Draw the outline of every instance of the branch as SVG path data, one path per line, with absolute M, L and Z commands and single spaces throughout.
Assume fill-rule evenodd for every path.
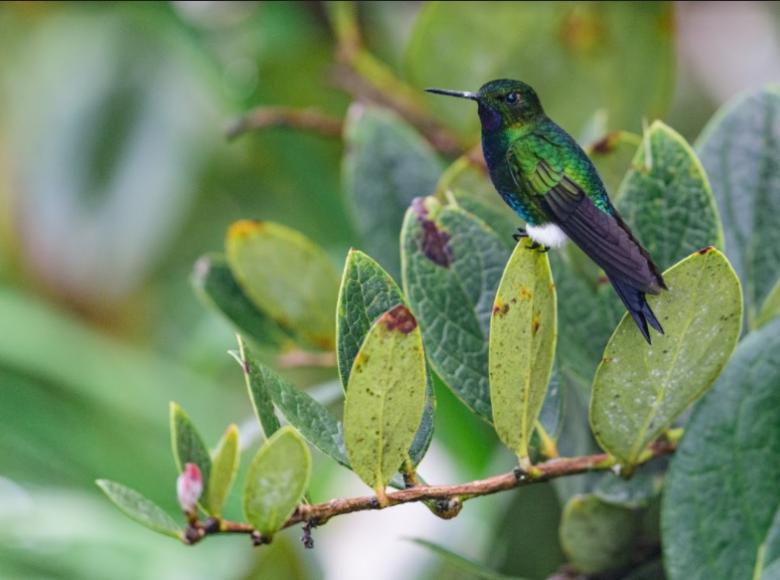
M 602 453 L 588 456 L 553 459 L 531 467 L 526 472 L 518 469 L 511 472 L 467 483 L 450 485 L 420 485 L 386 494 L 387 503 L 383 507 L 375 496 L 335 499 L 321 504 L 301 504 L 284 525 L 282 529 L 304 522 L 311 527 L 321 525 L 334 517 L 359 511 L 376 510 L 402 504 L 431 501 L 440 502 L 443 517 L 455 515 L 448 513 L 448 508 L 454 503 L 459 505 L 465 500 L 551 480 L 556 478 L 596 471 L 607 471 L 618 465 L 617 460 L 610 455 Z M 204 522 L 196 522 L 189 527 L 184 541 L 188 544 L 196 544 L 208 535 L 223 533 L 249 534 L 256 545 L 270 542 L 270 538 L 264 538 L 249 524 L 223 520 L 219 521 L 211 519 Z M 673 453 L 676 448 L 676 436 L 653 443 L 639 460 L 639 464 L 643 464 L 655 458 Z
M 336 353 L 332 351 L 328 352 L 313 352 L 295 349 L 280 354 L 277 360 L 279 367 L 287 369 L 294 368 L 310 367 L 329 368 L 335 367 L 337 363 Z
M 326 114 L 315 108 L 298 109 L 290 107 L 282 107 L 264 106 L 255 109 L 232 124 L 226 131 L 227 139 L 232 140 L 249 131 L 273 127 L 285 127 L 314 132 L 326 137 L 340 138 L 342 134 L 343 124 L 341 119 Z

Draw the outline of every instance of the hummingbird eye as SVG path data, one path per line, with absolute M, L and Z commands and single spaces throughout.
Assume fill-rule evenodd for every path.
M 509 92 L 505 97 L 505 101 L 510 104 L 515 104 L 518 100 L 518 96 L 517 92 Z

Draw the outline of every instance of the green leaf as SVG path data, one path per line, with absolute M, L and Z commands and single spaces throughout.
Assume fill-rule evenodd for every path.
M 454 190 L 451 198 L 455 206 L 459 207 L 484 221 L 495 232 L 511 252 L 515 248 L 516 242 L 513 236 L 524 223 L 514 213 L 497 207 L 481 198 L 460 190 Z M 492 193 L 498 197 L 496 191 Z
M 302 499 L 308 485 L 311 469 L 311 458 L 309 450 L 304 440 L 293 427 L 285 426 L 278 431 L 264 443 L 252 461 L 247 476 L 243 502 L 244 512 L 247 519 L 264 537 L 269 538 L 282 527 L 295 510 Z
M 356 104 L 349 110 L 345 132 L 346 153 L 343 165 L 343 182 L 355 226 L 364 241 L 368 253 L 375 257 L 386 269 L 394 274 L 400 273 L 398 238 L 405 210 L 413 198 L 433 192 L 442 169 L 442 165 L 432 147 L 410 126 L 389 110 Z
M 531 248 L 531 241 L 525 240 L 518 243 L 505 268 L 496 296 L 492 313 L 489 340 L 489 370 L 493 420 L 499 438 L 516 454 L 522 463 L 528 461 L 530 440 L 544 402 L 551 376 L 557 331 L 556 316 L 555 291 L 547 255 Z
M 564 394 L 560 378 L 560 373 L 553 364 L 553 368 L 541 410 L 539 416 L 539 422 L 547 434 L 555 440 L 561 433 L 564 411 Z
M 425 404 L 427 378 L 421 333 L 416 321 L 408 308 L 400 304 L 382 315 L 369 331 L 352 367 L 344 408 L 344 429 L 345 441 L 352 467 L 356 474 L 380 495 L 385 487 L 408 457 L 408 452 L 420 424 Z
M 350 250 L 343 273 L 338 300 L 337 323 L 337 345 L 338 367 L 342 382 L 346 387 L 355 358 L 370 328 L 379 317 L 392 308 L 399 305 L 405 305 L 405 300 L 399 287 L 388 273 L 374 260 L 364 253 L 356 250 Z
M 342 465 L 350 467 L 346 454 L 341 423 L 334 418 L 325 407 L 314 399 L 307 393 L 293 386 L 269 368 L 251 359 L 251 355 L 247 353 L 251 379 L 249 386 L 250 396 L 254 402 L 268 396 L 290 424 L 296 428 L 307 441 Z
M 116 482 L 100 479 L 95 482 L 109 499 L 124 513 L 130 518 L 152 530 L 165 535 L 176 538 L 181 538 L 183 532 L 182 527 L 157 505 L 136 491 Z
M 659 463 L 655 462 L 642 468 L 629 479 L 624 479 L 610 472 L 604 473 L 592 492 L 603 502 L 628 508 L 643 508 L 648 506 L 661 492 L 663 485 L 663 472 L 652 468 Z
M 216 517 L 221 516 L 223 507 L 229 495 L 239 465 L 240 455 L 238 427 L 230 424 L 212 457 L 211 473 L 208 488 L 207 503 L 210 514 Z
M 204 303 L 220 312 L 240 333 L 258 345 L 276 349 L 282 348 L 291 342 L 290 335 L 258 308 L 245 294 L 235 279 L 224 256 L 219 254 L 207 254 L 197 260 L 191 278 L 192 285 Z
M 564 510 L 560 530 L 560 537 L 563 550 L 574 566 L 587 575 L 621 567 L 630 562 L 640 523 L 637 513 L 629 509 L 604 502 L 594 495 L 577 495 L 570 499 Z
M 511 251 L 483 221 L 459 208 L 443 206 L 433 198 L 415 200 L 407 212 L 402 231 L 402 267 L 405 293 L 420 325 L 430 364 L 443 381 L 474 411 L 488 422 L 491 417 L 488 378 L 488 335 L 492 306 L 502 271 Z
M 755 328 L 759 328 L 772 320 L 780 314 L 780 278 L 773 288 L 765 300 L 755 321 Z
M 662 509 L 662 539 L 667 569 L 671 580 L 694 578 L 768 578 L 768 570 L 761 566 L 777 567 L 767 559 L 777 552 L 777 513 L 780 508 L 780 354 L 780 318 L 743 339 L 724 372 L 687 422 L 684 436 L 673 459 L 667 480 Z
M 194 463 L 200 470 L 203 482 L 203 492 L 199 503 L 209 512 L 210 508 L 203 499 L 208 498 L 211 467 L 211 459 L 208 449 L 196 429 L 190 418 L 182 408 L 176 402 L 170 402 L 170 422 L 173 454 L 179 472 L 183 472 L 187 463 Z
M 665 269 L 697 250 L 709 246 L 714 246 L 723 249 L 723 234 L 717 209 L 705 172 L 695 153 L 681 136 L 660 121 L 655 121 L 647 131 L 633 159 L 632 166 L 621 186 L 621 192 L 617 205 L 619 210 L 660 268 Z
M 268 379 L 263 367 L 254 361 L 243 340 L 239 337 L 239 358 L 251 402 L 264 434 L 267 439 L 279 429 L 281 425 L 275 411 L 271 394 L 268 385 Z
M 610 336 L 626 310 L 605 278 L 592 283 L 586 276 L 578 273 L 575 264 L 570 255 L 550 252 L 550 259 L 557 291 L 558 326 L 561 330 L 558 336 L 557 362 L 562 380 L 575 386 L 583 399 L 589 399 L 591 386 L 594 374 Z
M 407 77 L 418 87 L 440 87 L 475 91 L 486 81 L 497 78 L 518 78 L 536 88 L 547 113 L 566 129 L 576 133 L 597 109 L 606 108 L 612 129 L 638 128 L 643 116 L 660 116 L 670 102 L 675 74 L 673 39 L 674 35 L 672 7 L 666 3 L 644 3 L 640 5 L 616 3 L 508 3 L 496 2 L 460 3 L 455 10 L 448 2 L 432 2 L 424 5 L 414 25 L 405 60 Z M 476 133 L 477 119 L 475 107 L 457 99 L 429 96 L 431 111 L 449 125 L 470 134 Z
M 742 95 L 722 108 L 705 127 L 696 144 L 704 167 L 709 175 L 724 227 L 727 254 L 743 283 L 748 317 L 751 324 L 759 308 L 780 276 L 780 230 L 777 226 L 777 217 L 780 213 L 780 127 L 777 120 L 780 115 L 780 85 L 770 85 L 760 90 Z
M 259 308 L 284 329 L 294 333 L 313 346 L 326 350 L 335 349 L 333 320 L 339 281 L 337 271 L 324 250 L 299 232 L 276 223 L 243 220 L 232 224 L 226 238 L 227 259 L 234 276 L 246 294 Z
M 409 538 L 410 541 L 429 550 L 437 555 L 449 565 L 459 571 L 468 575 L 468 578 L 483 580 L 523 580 L 522 578 L 506 575 L 487 569 L 484 564 L 477 563 L 458 554 L 440 545 L 421 538 Z
M 705 392 L 719 375 L 736 345 L 742 322 L 742 300 L 739 280 L 724 255 L 713 247 L 693 254 L 664 273 L 669 290 L 657 296 L 648 296 L 648 302 L 666 331 L 664 335 L 654 335 L 652 345 L 647 345 L 628 315 L 624 317 L 607 346 L 595 376 L 590 409 L 590 421 L 595 436 L 601 446 L 627 466 L 633 465 L 649 443 L 664 431 L 688 406 Z
M 757 563 L 756 572 L 760 572 L 760 580 L 775 580 L 780 577 L 780 510 L 778 510 L 771 526 L 766 540 L 759 549 L 759 557 Z
M 340 289 L 337 324 L 337 343 L 338 365 L 342 383 L 346 388 L 353 363 L 371 327 L 381 315 L 398 305 L 407 305 L 400 289 L 391 277 L 370 257 L 359 251 L 351 250 L 347 258 Z M 435 396 L 430 385 L 426 390 L 426 402 L 424 414 L 417 434 L 409 452 L 415 465 L 421 461 L 427 450 L 433 435 L 433 416 L 435 409 Z

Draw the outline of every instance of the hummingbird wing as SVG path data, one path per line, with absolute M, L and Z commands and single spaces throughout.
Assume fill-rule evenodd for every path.
M 649 254 L 636 239 L 628 227 L 608 200 L 604 210 L 598 207 L 573 175 L 567 172 L 564 164 L 546 154 L 544 159 L 537 156 L 530 162 L 519 163 L 517 152 L 510 147 L 508 158 L 512 174 L 518 185 L 528 187 L 537 195 L 536 200 L 546 216 L 554 223 L 596 263 L 601 267 L 610 278 L 620 280 L 644 292 L 656 294 L 666 287 L 661 275 Z M 525 147 L 521 153 L 527 155 L 529 149 Z
M 518 187 L 524 187 L 532 192 L 540 209 L 554 223 L 598 265 L 602 268 L 648 343 L 650 339 L 648 324 L 663 334 L 663 329 L 645 300 L 645 293 L 657 294 L 666 286 L 658 269 L 649 254 L 636 239 L 608 199 L 599 179 L 587 180 L 589 171 L 596 172 L 595 168 L 582 150 L 572 141 L 575 159 L 567 164 L 557 150 L 556 144 L 547 139 L 539 146 L 530 146 L 521 142 L 508 150 L 508 165 Z M 589 196 L 582 182 L 598 183 L 601 190 L 596 197 L 599 205 Z

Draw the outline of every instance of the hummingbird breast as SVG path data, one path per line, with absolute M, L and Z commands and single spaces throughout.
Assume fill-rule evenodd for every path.
M 483 153 L 492 183 L 507 205 L 528 224 L 535 225 L 542 225 L 548 221 L 537 203 L 534 195 L 522 184 L 517 183 L 512 175 L 507 158 L 508 151 L 511 141 L 506 133 L 501 131 L 490 133 L 483 131 L 482 138 Z

